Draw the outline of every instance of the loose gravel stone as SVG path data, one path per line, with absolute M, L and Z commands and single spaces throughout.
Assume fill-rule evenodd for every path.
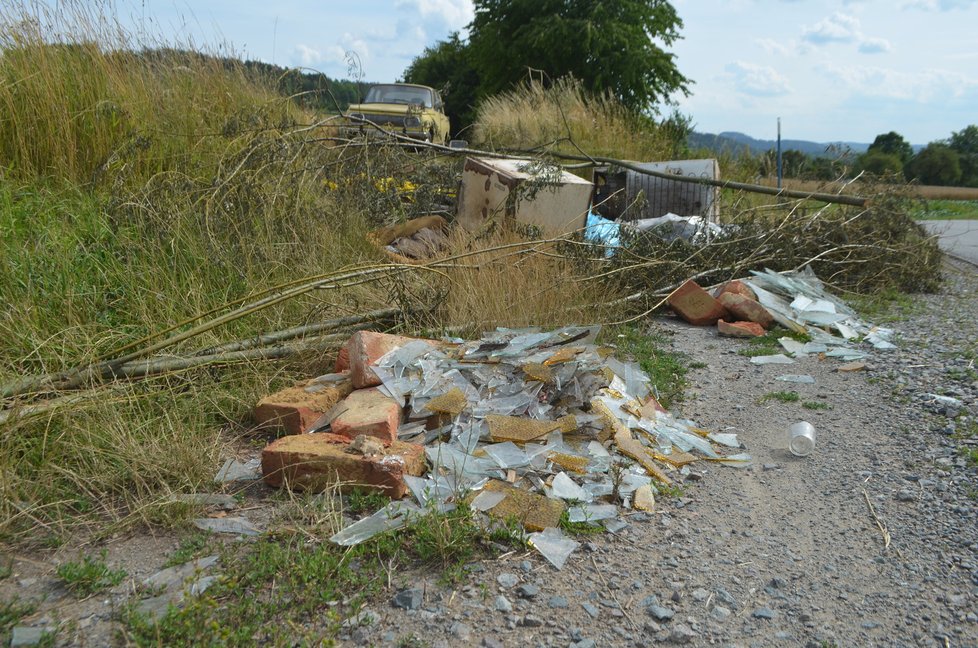
M 519 578 L 515 574 L 509 573 L 501 573 L 496 578 L 497 583 L 502 587 L 508 589 L 516 586 L 519 582 Z
M 648 606 L 647 612 L 654 618 L 659 621 L 667 621 L 671 619 L 675 616 L 675 612 L 668 608 L 656 604 Z
M 419 588 L 410 588 L 398 592 L 393 598 L 392 603 L 395 607 L 410 610 L 414 610 L 420 608 L 423 603 L 423 590 Z

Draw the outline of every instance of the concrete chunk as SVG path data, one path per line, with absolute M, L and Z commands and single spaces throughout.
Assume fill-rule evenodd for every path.
M 332 433 L 352 440 L 361 434 L 378 439 L 385 445 L 391 445 L 397 437 L 398 428 L 402 415 L 402 407 L 398 402 L 384 395 L 376 388 L 355 390 L 340 405 L 342 411 L 331 423 Z
M 255 407 L 254 416 L 257 423 L 263 427 L 281 427 L 289 434 L 300 434 L 305 432 L 324 414 L 353 391 L 353 384 L 349 378 L 336 382 L 326 384 L 309 381 L 298 384 L 262 398 Z
M 422 446 L 396 441 L 386 450 L 384 455 L 364 454 L 349 451 L 349 439 L 328 432 L 282 437 L 266 447 L 262 454 L 262 470 L 265 482 L 270 486 L 279 487 L 286 484 L 300 490 L 321 491 L 331 487 L 339 481 L 343 488 L 366 487 L 383 491 L 392 498 L 399 499 L 409 492 L 404 479 L 405 475 L 421 476 L 426 468 Z
M 712 325 L 720 319 L 724 319 L 728 317 L 727 311 L 717 300 L 704 290 L 694 280 L 687 280 L 684 284 L 672 292 L 668 298 L 668 303 L 679 316 L 691 324 L 699 326 Z

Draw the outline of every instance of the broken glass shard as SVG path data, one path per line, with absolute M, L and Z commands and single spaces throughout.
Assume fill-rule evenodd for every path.
M 610 518 L 608 519 L 602 520 L 602 523 L 607 530 L 612 533 L 617 533 L 628 526 L 628 523 L 618 518 Z
M 618 508 L 615 504 L 582 504 L 584 505 L 568 508 L 568 518 L 570 522 L 595 522 L 606 519 L 612 518 L 617 516 Z
M 245 518 L 239 517 L 227 517 L 223 518 L 199 518 L 192 521 L 197 528 L 215 533 L 222 533 L 239 535 L 254 536 L 260 535 L 261 531 Z
M 722 445 L 733 448 L 740 448 L 740 443 L 735 433 L 710 433 L 708 437 L 710 440 Z
M 561 570 L 569 557 L 581 544 L 566 537 L 559 529 L 548 527 L 541 532 L 533 533 L 528 536 L 528 543 L 539 551 L 556 569 Z
M 524 451 L 511 441 L 488 445 L 483 448 L 487 455 L 493 459 L 500 468 L 505 469 L 511 469 L 529 465 L 530 459 Z
M 586 502 L 591 500 L 591 494 L 576 483 L 564 472 L 560 472 L 554 478 L 551 486 L 554 497 L 561 499 Z
M 214 482 L 225 483 L 239 481 L 247 481 L 256 480 L 261 478 L 260 465 L 260 459 L 256 458 L 243 462 L 228 458 L 215 475 Z
M 484 490 L 475 497 L 470 504 L 470 508 L 477 511 L 487 511 L 492 509 L 506 497 L 506 492 L 490 491 Z
M 380 533 L 399 528 L 405 525 L 411 517 L 420 514 L 420 509 L 414 505 L 404 501 L 392 501 L 388 505 L 369 516 L 352 524 L 330 537 L 330 541 L 341 546 L 352 546 L 360 543 Z
M 814 384 L 816 381 L 812 376 L 808 375 L 785 374 L 775 378 L 775 380 L 786 382 L 806 384 Z
M 783 354 L 775 354 L 773 355 L 755 356 L 750 359 L 750 362 L 755 365 L 784 364 L 794 364 L 793 360 Z

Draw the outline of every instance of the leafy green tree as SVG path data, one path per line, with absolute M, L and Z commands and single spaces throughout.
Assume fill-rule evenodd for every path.
M 899 174 L 903 175 L 904 164 L 899 155 L 895 153 L 887 153 L 880 149 L 874 149 L 872 148 L 858 158 L 858 168 L 867 173 L 877 176 L 891 176 Z
M 952 133 L 947 145 L 958 154 L 961 170 L 961 178 L 960 183 L 965 186 L 978 187 L 978 126 L 970 125 L 960 131 Z
M 901 168 L 909 162 L 914 155 L 912 146 L 901 135 L 894 131 L 878 135 L 874 141 L 868 148 L 867 153 L 878 153 L 896 156 L 900 160 Z
M 911 160 L 906 169 L 908 179 L 914 179 L 923 184 L 931 185 L 954 186 L 961 180 L 961 168 L 958 153 L 943 142 L 932 142 Z
M 458 32 L 453 32 L 448 39 L 425 49 L 423 53 L 414 59 L 404 74 L 405 81 L 434 87 L 442 93 L 445 103 L 445 111 L 450 120 L 453 133 L 457 133 L 471 125 L 475 116 L 475 105 L 479 81 L 479 77 L 471 63 L 469 51 L 466 44 L 461 41 Z
M 472 62 L 480 77 L 479 97 L 485 97 L 510 88 L 530 73 L 554 79 L 569 75 L 581 80 L 585 89 L 595 92 L 610 91 L 628 107 L 640 111 L 648 110 L 677 91 L 687 93 L 690 82 L 678 69 L 674 54 L 663 50 L 678 39 L 682 22 L 672 5 L 664 0 L 616 0 L 612 2 L 598 2 L 594 0 L 474 0 L 475 16 L 469 28 Z

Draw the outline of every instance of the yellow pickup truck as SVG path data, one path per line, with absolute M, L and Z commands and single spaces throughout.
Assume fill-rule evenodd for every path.
M 375 124 L 385 130 L 417 139 L 438 144 L 445 144 L 449 141 L 450 122 L 444 111 L 444 104 L 438 92 L 430 87 L 412 84 L 395 83 L 371 86 L 362 104 L 351 104 L 346 113 L 345 133 L 349 136 L 359 135 L 375 136 L 383 134 L 370 124 Z

